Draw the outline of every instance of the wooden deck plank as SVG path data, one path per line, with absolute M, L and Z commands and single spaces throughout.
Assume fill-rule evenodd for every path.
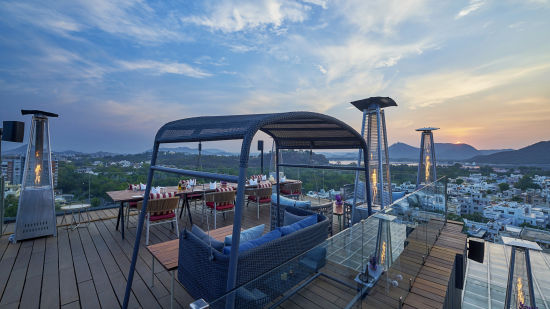
M 34 241 L 33 249 L 28 268 L 20 306 L 22 308 L 40 308 L 40 294 L 42 282 L 43 269 L 45 250 L 46 238 L 39 238 Z
M 0 277 L 0 298 L 3 298 L 3 294 L 5 293 L 5 288 L 6 286 L 15 262 L 21 245 L 21 242 L 16 244 L 10 244 L 7 248 L 0 262 L 0 274 L 2 274 Z
M 34 241 L 28 241 L 22 243 L 20 248 L 16 259 L 12 269 L 2 298 L 0 302 L 0 305 L 5 305 L 15 303 L 19 303 L 23 290 L 26 275 L 34 243 Z
M 58 229 L 58 258 L 59 272 L 60 294 L 60 304 L 63 306 L 78 301 L 79 297 L 73 261 L 68 234 L 66 229 Z
M 53 237 L 48 237 L 46 240 L 43 272 L 41 292 L 40 307 L 43 308 L 56 308 L 60 307 L 59 286 L 59 272 L 58 255 L 57 238 Z

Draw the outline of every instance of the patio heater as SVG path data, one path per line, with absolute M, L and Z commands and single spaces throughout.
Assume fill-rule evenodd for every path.
M 416 188 L 418 189 L 421 187 L 422 183 L 427 184 L 434 182 L 437 178 L 436 173 L 436 166 L 435 145 L 433 137 L 433 131 L 437 130 L 440 128 L 428 127 L 416 129 L 416 131 L 422 132 L 421 136 L 420 153 L 420 157 L 418 165 L 417 180 Z
M 22 110 L 22 115 L 33 115 L 27 151 L 17 214 L 16 223 L 15 234 L 9 238 L 13 242 L 33 238 L 50 235 L 56 236 L 56 221 L 54 200 L 52 166 L 48 117 L 58 117 L 57 114 L 36 110 Z
M 388 97 L 372 97 L 350 103 L 363 112 L 363 116 L 361 134 L 366 141 L 368 149 L 368 166 L 372 204 L 378 206 L 382 209 L 391 204 L 392 200 L 389 157 L 386 126 L 384 108 L 397 105 L 395 101 Z M 355 182 L 354 205 L 358 199 L 357 194 L 359 183 L 359 172 L 356 172 Z M 362 159 L 362 151 L 358 152 L 358 167 Z
M 510 257 L 508 278 L 506 292 L 505 304 L 504 309 L 515 308 L 522 309 L 531 308 L 537 308 L 536 305 L 531 267 L 530 254 L 530 250 L 539 251 L 543 251 L 538 244 L 534 242 L 503 236 L 502 239 L 504 244 L 511 247 L 511 253 Z

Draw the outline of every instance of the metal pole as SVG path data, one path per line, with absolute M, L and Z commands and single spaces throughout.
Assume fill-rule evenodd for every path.
M 280 186 L 279 167 L 279 148 L 277 144 L 278 143 L 275 143 L 276 161 L 276 174 L 277 194 L 277 216 L 276 214 L 277 222 L 277 227 L 279 227 L 281 223 L 280 218 Z
M 359 181 L 359 171 L 356 171 L 355 175 L 354 188 L 354 192 L 352 210 L 351 219 L 352 223 L 356 221 L 355 215 L 357 215 L 355 209 L 357 201 L 357 193 Z M 364 140 L 365 136 L 365 131 L 366 121 L 367 109 L 364 109 L 363 112 L 361 132 L 361 136 Z M 363 153 L 364 152 L 365 159 L 369 153 L 363 149 L 359 149 L 357 163 L 357 167 L 361 167 L 360 166 Z M 369 166 L 365 165 L 366 171 L 367 169 L 366 176 L 366 180 L 365 184 L 369 183 L 368 182 L 368 167 Z M 371 188 L 366 188 L 369 190 Z M 344 214 L 344 218 L 346 217 Z M 370 209 L 369 213 L 370 216 Z M 344 209 L 345 212 L 345 206 Z M 367 145 L 368 147 L 368 142 Z M 370 204 L 369 207 L 370 208 Z
M 264 152 L 263 147 L 262 145 L 261 154 L 261 175 L 264 175 Z
M 433 137 L 433 134 L 430 130 L 431 148 L 432 163 L 433 169 L 433 175 L 434 183 L 437 179 L 436 168 L 436 158 L 435 149 L 435 145 Z
M 384 180 L 383 174 L 382 153 L 381 146 L 382 148 L 381 141 L 381 123 L 380 108 L 378 105 L 376 109 L 377 119 L 377 154 L 378 158 L 379 176 L 379 182 L 380 188 L 379 192 L 380 198 L 380 204 L 381 210 L 384 209 L 384 187 L 383 178 Z
M 511 304 L 512 289 L 513 283 L 514 267 L 515 259 L 516 247 L 512 247 L 511 251 L 510 262 L 508 279 L 506 293 L 505 304 L 504 309 L 509 309 Z
M 142 205 L 142 209 L 139 215 L 139 219 L 137 228 L 136 233 L 136 237 L 133 250 L 132 259 L 129 272 L 123 304 L 123 308 L 127 309 L 133 280 L 138 253 L 140 245 L 140 241 L 143 228 L 146 210 L 152 183 L 152 180 L 154 176 L 154 169 L 150 168 L 153 166 L 156 165 L 157 156 L 159 148 L 159 144 L 155 142 L 152 155 L 151 164 L 149 169 L 147 182 L 146 189 L 144 193 L 144 199 Z
M 417 180 L 416 189 L 419 189 L 421 183 L 421 179 L 420 178 L 422 166 L 424 149 L 424 132 L 422 132 L 421 136 L 420 153 L 419 164 L 418 162 Z
M 537 308 L 536 305 L 534 290 L 533 284 L 533 280 L 531 268 L 530 258 L 529 249 L 525 247 L 525 254 L 528 282 L 530 305 L 531 308 Z

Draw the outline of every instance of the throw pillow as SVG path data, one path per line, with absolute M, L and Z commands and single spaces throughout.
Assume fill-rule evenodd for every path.
M 210 245 L 215 249 L 221 252 L 223 250 L 224 244 L 224 243 L 215 239 L 211 237 L 206 233 L 199 227 L 195 225 L 193 225 L 191 231 L 193 234 L 208 245 Z
M 241 231 L 240 236 L 240 241 L 241 243 L 261 237 L 263 232 L 265 228 L 265 224 L 260 224 L 262 225 L 259 225 L 243 231 Z M 224 245 L 228 246 L 232 246 L 232 235 L 229 235 L 225 237 Z

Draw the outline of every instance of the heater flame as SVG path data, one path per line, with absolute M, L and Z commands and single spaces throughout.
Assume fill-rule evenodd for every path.
M 34 170 L 35 174 L 35 184 L 39 184 L 41 179 L 41 173 L 42 167 L 41 169 L 41 164 L 37 164 Z
M 428 155 L 426 156 L 425 171 L 426 179 L 426 183 L 428 183 L 430 175 L 430 167 L 431 163 L 430 160 L 430 156 Z
M 519 278 L 518 276 L 516 285 L 517 291 L 517 296 L 518 308 L 521 308 L 525 302 L 524 298 L 524 294 L 522 289 L 523 287 L 522 280 L 520 276 Z
M 380 258 L 380 264 L 383 265 L 385 264 L 386 252 L 386 243 L 385 240 L 382 244 L 382 248 Z

